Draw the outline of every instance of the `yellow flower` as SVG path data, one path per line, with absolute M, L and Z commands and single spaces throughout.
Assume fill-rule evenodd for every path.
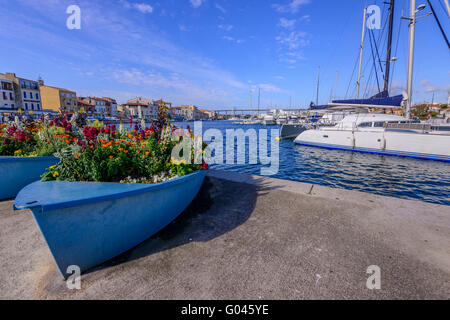
M 21 154 L 22 152 L 22 150 L 20 149 L 18 150 L 17 150 L 13 153 L 16 154 Z
M 53 166 L 51 166 L 50 169 L 54 169 L 58 166 L 55 165 Z
M 59 176 L 59 172 L 57 171 L 56 170 L 53 174 L 54 179 L 55 178 Z

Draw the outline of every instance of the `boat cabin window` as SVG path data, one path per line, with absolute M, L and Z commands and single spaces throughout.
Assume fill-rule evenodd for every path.
M 359 127 L 372 127 L 372 122 L 365 122 L 367 123 L 363 123 L 359 124 L 358 128 Z
M 375 122 L 374 125 L 374 127 L 381 128 L 379 127 L 384 127 L 385 122 Z

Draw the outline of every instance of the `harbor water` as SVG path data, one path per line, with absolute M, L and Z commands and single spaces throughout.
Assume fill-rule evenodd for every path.
M 351 152 L 347 151 L 331 150 L 294 145 L 293 140 L 284 140 L 280 142 L 279 155 L 279 172 L 271 177 L 289 180 L 372 193 L 380 195 L 409 199 L 414 199 L 439 204 L 450 205 L 450 163 L 407 158 Z M 269 135 L 271 129 L 280 129 L 279 126 L 247 125 L 234 124 L 229 121 L 202 121 L 203 132 L 209 129 L 218 129 L 225 135 L 227 129 L 241 129 L 245 131 L 251 129 L 269 129 Z M 250 165 L 247 160 L 245 165 L 229 164 L 211 165 L 212 169 L 228 170 L 247 174 L 260 175 L 262 164 Z M 183 122 L 174 124 L 185 129 L 188 125 L 193 128 L 193 123 Z M 248 161 L 248 142 L 247 140 L 246 158 Z

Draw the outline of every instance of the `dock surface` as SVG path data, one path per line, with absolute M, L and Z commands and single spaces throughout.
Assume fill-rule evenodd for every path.
M 277 299 L 450 299 L 450 206 L 387 197 L 302 183 L 239 174 L 221 171 L 211 171 L 197 198 L 185 212 L 164 230 L 128 252 L 82 275 L 82 290 L 69 290 L 58 272 L 48 248 L 35 223 L 30 211 L 12 211 L 12 201 L 0 202 L 0 299 Z M 373 264 L 381 268 L 381 290 L 370 290 L 365 286 L 368 278 L 367 268 Z

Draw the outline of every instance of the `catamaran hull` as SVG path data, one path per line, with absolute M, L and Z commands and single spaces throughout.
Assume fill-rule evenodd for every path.
M 280 138 L 283 139 L 295 139 L 296 137 L 307 129 L 304 124 L 284 124 L 281 129 L 280 134 Z
M 60 161 L 55 157 L 52 156 L 48 157 L 0 157 L 0 180 L 2 181 L 0 184 L 0 200 L 11 199 L 15 197 L 19 191 L 27 185 L 35 181 L 40 180 L 40 176 L 44 173 L 47 168 L 58 163 Z
M 330 149 L 395 156 L 450 162 L 450 135 L 440 135 L 384 131 L 386 132 L 354 132 L 348 131 L 307 130 L 301 134 L 296 138 L 295 143 L 300 145 Z
M 28 186 L 19 193 L 15 203 L 15 209 L 30 208 L 63 277 L 67 278 L 67 267 L 72 266 L 78 266 L 81 271 L 85 271 L 117 256 L 136 246 L 162 229 L 175 219 L 192 201 L 197 194 L 203 182 L 206 171 L 199 171 L 193 174 L 155 185 L 104 183 L 54 182 L 37 182 Z M 60 194 L 65 201 L 61 202 L 54 202 Z M 52 197 L 44 195 L 52 191 L 56 194 Z M 30 196 L 30 192 L 34 192 L 34 196 Z M 82 194 L 85 192 L 97 194 Z

